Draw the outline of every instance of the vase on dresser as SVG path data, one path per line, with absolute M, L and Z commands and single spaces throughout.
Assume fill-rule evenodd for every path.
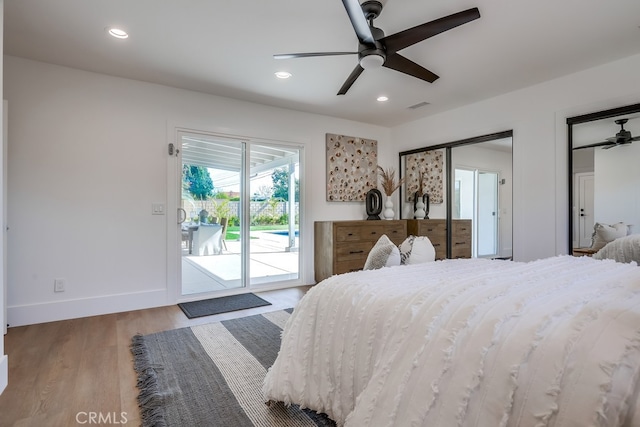
M 385 202 L 385 208 L 383 212 L 384 219 L 389 220 L 395 219 L 394 218 L 395 214 L 393 208 L 393 202 L 391 199 L 391 197 L 387 197 L 386 201 Z
M 424 219 L 426 215 L 425 207 L 424 203 L 420 197 L 416 203 L 416 208 L 414 213 L 415 219 Z

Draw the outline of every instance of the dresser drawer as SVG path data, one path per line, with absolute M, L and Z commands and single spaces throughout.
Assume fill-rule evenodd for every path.
M 406 224 L 402 223 L 401 224 L 397 223 L 385 225 L 383 227 L 383 233 L 393 242 L 397 245 L 401 244 L 407 237 Z
M 471 240 L 471 231 L 472 233 L 471 224 L 471 220 L 454 220 L 452 223 L 452 227 L 453 231 L 452 235 L 465 239 L 469 241 Z
M 351 260 L 339 261 L 335 263 L 335 267 L 333 273 L 334 274 L 339 274 L 362 270 L 366 259 L 364 260 Z
M 441 260 L 446 259 L 446 249 L 445 247 L 441 247 L 439 248 L 435 248 L 436 252 L 435 253 L 435 260 Z
M 361 242 L 348 242 L 336 244 L 335 249 L 335 257 L 336 261 L 341 261 L 351 259 L 359 259 L 366 260 L 367 256 L 371 249 L 374 245 L 374 242 L 359 241 Z
M 409 230 L 409 234 L 419 235 L 422 236 L 426 236 L 430 238 L 430 240 L 435 240 L 439 238 L 446 239 L 446 222 L 443 220 L 416 220 L 413 227 Z
M 336 234 L 336 242 L 349 242 L 366 240 L 367 241 L 377 241 L 381 235 L 385 233 L 385 229 L 382 225 L 376 224 L 370 224 L 372 225 L 350 226 L 336 226 L 335 230 Z
M 455 243 L 452 247 L 451 256 L 453 259 L 462 258 L 471 258 L 471 246 L 469 245 L 460 245 L 456 246 Z

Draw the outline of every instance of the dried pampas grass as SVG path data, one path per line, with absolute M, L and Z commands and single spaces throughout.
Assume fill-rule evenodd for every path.
M 404 177 L 396 182 L 395 174 L 395 170 L 392 168 L 384 169 L 380 166 L 377 167 L 380 171 L 380 183 L 384 192 L 387 196 L 391 196 L 404 182 Z

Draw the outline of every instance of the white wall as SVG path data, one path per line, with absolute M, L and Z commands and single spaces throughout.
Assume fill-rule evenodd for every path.
M 594 155 L 595 170 L 594 175 L 594 221 L 609 224 L 623 222 L 633 225 L 632 232 L 640 233 L 640 192 L 638 188 L 640 181 L 640 170 L 638 166 L 640 157 L 640 142 L 635 142 L 631 144 L 619 146 L 608 150 L 596 149 Z
M 167 202 L 168 173 L 166 149 L 169 129 L 174 125 L 225 133 L 296 142 L 305 144 L 306 168 L 304 185 L 306 213 L 302 227 L 304 257 L 301 283 L 313 284 L 313 220 L 362 219 L 365 215 L 364 203 L 329 203 L 325 201 L 325 132 L 378 139 L 379 163 L 386 166 L 397 164 L 397 152 L 389 143 L 390 130 L 382 127 L 242 102 L 184 90 L 76 70 L 8 56 L 5 60 L 5 97 L 9 102 L 9 220 L 11 225 L 8 282 L 9 322 L 12 326 L 170 304 L 175 302 L 167 276 L 167 222 L 170 216 L 151 216 L 151 204 Z M 66 278 L 67 290 L 63 293 L 53 293 L 53 278 Z
M 568 252 L 567 153 L 567 129 L 565 119 L 572 116 L 639 102 L 640 64 L 640 54 L 631 57 L 463 107 L 393 128 L 391 137 L 399 151 L 434 145 L 510 129 L 514 129 L 513 146 L 513 182 L 514 188 L 513 221 L 514 259 L 523 261 L 546 257 Z

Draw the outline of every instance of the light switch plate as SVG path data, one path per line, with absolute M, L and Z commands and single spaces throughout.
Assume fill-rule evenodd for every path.
M 155 215 L 164 215 L 165 213 L 165 208 L 164 204 L 158 203 L 153 203 L 152 206 L 152 214 Z

